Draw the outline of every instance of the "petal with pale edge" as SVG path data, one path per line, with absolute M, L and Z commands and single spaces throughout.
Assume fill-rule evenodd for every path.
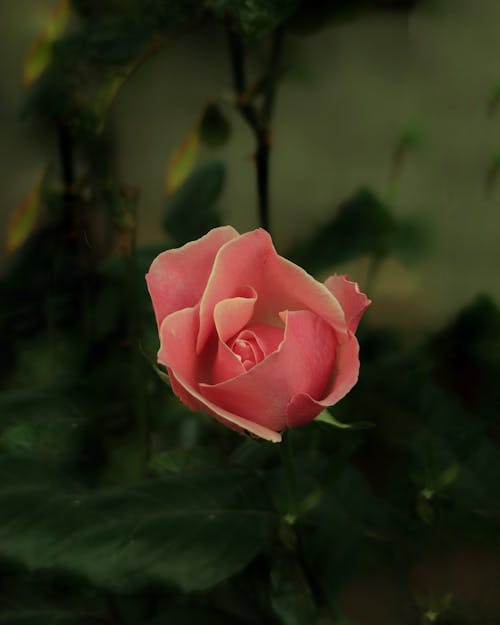
M 266 231 L 259 229 L 242 235 L 221 247 L 215 259 L 211 274 L 200 302 L 200 329 L 196 349 L 200 353 L 209 337 L 213 324 L 213 312 L 217 302 L 235 296 L 243 284 L 253 288 L 258 294 L 253 321 L 267 323 L 279 323 L 278 312 L 285 310 L 310 310 L 323 319 L 339 333 L 348 332 L 343 311 L 338 301 L 325 286 L 317 281 L 301 268 L 277 254 L 270 236 Z
M 198 303 L 205 289 L 214 261 L 219 250 L 228 242 L 239 237 L 238 231 L 229 226 L 212 229 L 208 234 L 195 241 L 190 242 L 179 248 L 165 251 L 154 260 L 146 277 L 147 284 L 151 297 L 157 323 L 159 327 L 166 316 L 181 309 L 193 306 Z
M 337 341 L 334 330 L 320 317 L 310 311 L 301 310 L 281 313 L 285 325 L 285 338 L 278 349 L 246 373 L 222 383 L 213 385 L 203 383 L 199 385 L 201 394 L 213 404 L 275 431 L 283 430 L 287 424 L 287 408 L 292 397 L 298 393 L 304 393 L 319 399 L 323 398 L 330 381 L 331 372 L 334 368 Z
M 210 383 L 218 383 L 243 373 L 245 370 L 241 361 L 225 342 L 240 331 L 252 317 L 257 296 L 254 290 L 249 288 L 245 290 L 244 297 L 240 296 L 224 300 L 217 303 L 214 309 L 214 322 L 217 333 L 217 350 L 213 367 L 210 377 Z M 199 358 L 204 358 L 202 353 Z
M 325 285 L 339 302 L 344 312 L 348 328 L 354 333 L 364 312 L 370 306 L 371 301 L 366 295 L 361 292 L 357 283 L 349 281 L 348 276 L 334 274 L 325 281 Z

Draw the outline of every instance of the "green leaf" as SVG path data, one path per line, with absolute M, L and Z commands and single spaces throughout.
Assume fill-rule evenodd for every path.
M 200 124 L 200 136 L 202 141 L 209 147 L 214 149 L 223 146 L 229 139 L 231 135 L 231 128 L 228 122 L 216 104 L 211 103 L 206 108 L 202 116 Z
M 364 255 L 382 259 L 391 254 L 395 255 L 407 264 L 418 258 L 426 247 L 425 229 L 414 220 L 397 220 L 392 214 L 388 206 L 383 202 L 370 189 L 362 188 L 341 204 L 335 216 L 319 227 L 311 234 L 289 251 L 288 256 L 295 262 L 312 272 L 317 272 Z
M 211 10 L 222 19 L 230 18 L 240 33 L 247 37 L 259 37 L 268 34 L 276 28 L 293 14 L 299 4 L 299 0 L 247 0 L 244 2 L 234 2 L 231 0 L 205 0 L 205 6 Z
M 246 471 L 205 472 L 201 475 L 171 477 L 139 483 L 131 486 L 88 492 L 63 489 L 33 467 L 22 467 L 11 458 L 2 457 L 0 463 L 0 556 L 33 570 L 65 571 L 85 578 L 94 585 L 119 591 L 141 588 L 152 582 L 175 585 L 184 591 L 193 591 L 211 587 L 242 569 L 267 545 L 273 521 L 260 479 Z
M 25 86 L 29 86 L 33 82 L 40 76 L 51 61 L 53 45 L 57 38 L 60 37 L 66 27 L 70 14 L 70 4 L 68 0 L 58 0 L 53 6 L 44 27 L 43 31 L 32 45 L 25 59 L 23 75 L 23 82 Z
M 220 218 L 214 207 L 222 191 L 225 180 L 225 168 L 222 161 L 214 160 L 208 162 L 194 171 L 170 199 L 167 205 L 167 212 L 163 222 L 165 230 L 172 236 L 176 243 L 180 245 L 192 240 L 196 239 L 205 234 L 212 228 L 220 225 Z
M 366 421 L 361 421 L 353 423 L 348 423 L 342 422 L 336 419 L 328 410 L 323 410 L 314 420 L 315 422 L 324 423 L 328 424 L 341 429 L 368 429 L 373 427 L 373 423 Z
M 158 453 L 151 458 L 149 466 L 152 473 L 159 476 L 173 474 L 177 474 L 193 472 L 214 468 L 220 463 L 218 457 L 212 449 L 208 448 L 190 448 L 188 449 L 175 449 Z
M 167 166 L 166 175 L 166 187 L 167 195 L 174 193 L 186 180 L 194 168 L 198 154 L 199 148 L 199 128 L 197 123 L 189 132 L 183 140 L 180 145 L 176 147 L 170 155 Z
M 26 611 L 13 612 L 0 615 L 0 625 L 89 625 L 96 624 L 100 621 L 90 615 L 83 614 L 79 615 L 72 613 L 53 610 L 40 610 Z
M 118 65 L 129 63 L 143 51 L 150 40 L 152 33 L 150 23 L 139 15 L 131 14 L 127 15 L 107 16 L 90 23 L 82 34 L 86 43 L 88 59 L 95 62 Z
M 273 610 L 283 625 L 310 625 L 316 622 L 316 609 L 311 591 L 298 564 L 291 556 L 284 556 L 278 558 L 273 564 L 271 571 L 271 592 L 270 599 Z
M 33 232 L 37 223 L 40 209 L 42 190 L 43 172 L 37 176 L 35 183 L 21 203 L 17 205 L 10 215 L 7 227 L 6 249 L 9 254 L 14 253 L 17 249 L 23 245 Z

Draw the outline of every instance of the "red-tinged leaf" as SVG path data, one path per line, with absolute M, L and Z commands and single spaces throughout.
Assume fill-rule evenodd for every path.
M 43 72 L 51 60 L 53 45 L 56 40 L 63 32 L 68 22 L 70 13 L 70 5 L 69 0 L 57 0 L 53 7 L 43 30 L 37 38 L 29 50 L 25 60 L 23 74 L 23 85 L 28 86 L 34 82 Z
M 39 175 L 34 185 L 28 194 L 18 206 L 13 211 L 10 216 L 7 228 L 6 250 L 8 254 L 14 253 L 17 249 L 23 245 L 33 231 L 37 222 L 40 206 L 41 185 L 43 176 Z
M 179 146 L 170 155 L 167 167 L 166 176 L 166 187 L 167 195 L 171 195 L 175 190 L 179 188 L 186 179 L 194 167 L 198 153 L 199 147 L 199 124 L 197 123 L 191 130 Z

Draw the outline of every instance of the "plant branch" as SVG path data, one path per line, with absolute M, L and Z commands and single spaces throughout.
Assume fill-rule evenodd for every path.
M 236 96 L 236 107 L 254 134 L 256 145 L 255 161 L 256 165 L 259 221 L 262 227 L 270 232 L 269 174 L 271 139 L 270 124 L 275 102 L 277 85 L 283 38 L 283 32 L 280 27 L 274 33 L 269 62 L 269 70 L 266 77 L 263 104 L 260 110 L 252 103 L 248 87 L 245 68 L 245 52 L 241 39 L 229 24 L 227 30 L 234 92 Z

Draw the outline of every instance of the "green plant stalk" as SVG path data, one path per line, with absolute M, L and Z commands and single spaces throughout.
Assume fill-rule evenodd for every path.
M 133 381 L 135 396 L 135 412 L 140 453 L 139 468 L 139 479 L 147 477 L 149 470 L 149 462 L 151 450 L 151 444 L 150 427 L 147 410 L 145 387 L 146 382 L 143 373 L 143 359 L 140 349 L 140 337 L 141 333 L 140 320 L 140 312 L 138 307 L 139 295 L 137 291 L 137 272 L 136 235 L 135 230 L 130 233 L 131 241 L 129 253 L 124 255 L 124 260 L 126 264 L 127 274 L 128 307 L 129 313 L 129 335 L 132 352 Z
M 227 31 L 234 91 L 236 96 L 236 107 L 254 134 L 256 145 L 255 159 L 256 167 L 258 206 L 259 221 L 261 226 L 269 232 L 271 231 L 270 215 L 269 182 L 271 138 L 271 121 L 275 103 L 283 39 L 283 32 L 280 27 L 274 32 L 269 62 L 269 69 L 264 86 L 264 93 L 262 107 L 258 109 L 249 96 L 244 60 L 245 52 L 241 39 L 229 25 Z
M 292 523 L 298 519 L 299 515 L 299 507 L 297 497 L 296 481 L 293 463 L 293 453 L 290 429 L 283 434 L 283 439 L 279 446 L 282 465 L 287 489 L 288 499 L 288 517 Z

